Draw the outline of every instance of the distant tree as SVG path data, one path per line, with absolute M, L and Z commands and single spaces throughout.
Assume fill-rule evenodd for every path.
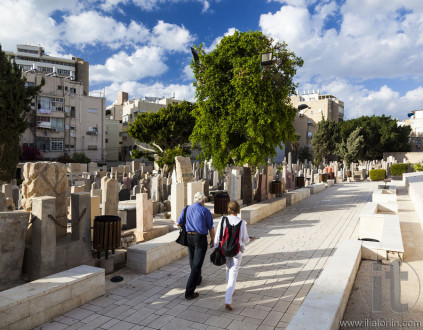
M 207 161 L 211 159 L 214 167 L 221 172 L 228 165 L 242 165 L 246 163 L 256 166 L 266 163 L 266 158 L 276 156 L 276 149 L 288 140 L 294 140 L 294 128 L 292 123 L 296 113 L 290 102 L 289 95 L 294 94 L 296 86 L 293 82 L 297 67 L 302 66 L 303 61 L 287 48 L 286 43 L 278 43 L 257 31 L 242 32 L 236 31 L 233 35 L 224 37 L 211 53 L 206 53 L 203 44 L 195 47 L 198 53 L 198 60 L 194 59 L 191 65 L 194 71 L 197 105 L 195 115 L 197 120 L 192 136 L 192 142 L 201 146 L 200 160 Z M 265 68 L 261 68 L 261 54 L 265 52 L 272 52 L 274 61 Z
M 16 174 L 16 166 L 19 162 L 20 148 L 20 135 L 28 128 L 27 116 L 31 109 L 31 103 L 33 98 L 40 90 L 44 82 L 37 86 L 25 87 L 26 78 L 22 76 L 22 72 L 15 62 L 11 62 L 3 51 L 0 45 L 0 182 L 8 182 L 14 178 Z
M 291 142 L 290 140 L 290 145 L 292 152 L 292 161 L 295 162 L 299 159 L 299 156 L 300 148 L 299 148 L 301 136 L 299 133 L 294 133 L 294 138 Z
M 383 152 L 405 152 L 410 150 L 409 136 L 411 131 L 410 126 L 398 126 L 397 121 L 389 116 L 376 116 L 365 116 L 358 118 L 345 121 L 339 123 L 340 133 L 341 139 L 346 141 L 353 131 L 360 127 L 362 128 L 360 135 L 362 135 L 364 139 L 364 146 L 358 157 L 358 158 L 366 160 L 381 159 L 383 156 Z
M 87 164 L 91 162 L 91 161 L 86 155 L 84 152 L 75 152 L 74 154 L 73 152 L 72 158 L 73 162 L 78 163 L 87 163 Z
M 194 104 L 186 101 L 179 104 L 171 104 L 155 113 L 139 113 L 132 124 L 130 123 L 127 131 L 129 135 L 140 143 L 148 144 L 151 148 L 138 144 L 139 149 L 133 149 L 131 152 L 133 158 L 146 157 L 151 160 L 155 160 L 160 166 L 168 165 L 168 169 L 171 170 L 175 162 L 175 156 L 181 155 L 185 156 L 190 155 L 191 151 L 189 143 L 189 138 L 193 130 L 195 123 L 195 118 L 193 115 Z M 154 158 L 155 153 L 158 157 Z
M 315 162 L 320 163 L 318 162 L 322 161 L 326 162 L 327 157 L 335 154 L 336 150 L 336 145 L 339 141 L 339 130 L 337 125 L 335 121 L 325 120 L 322 116 L 322 120 L 317 123 L 317 128 L 313 136 L 311 141 L 313 152 Z
M 300 161 L 304 163 L 305 160 L 311 161 L 312 159 L 313 158 L 309 148 L 306 146 L 300 148 L 298 154 L 298 158 Z
M 23 146 L 22 148 L 22 152 L 19 156 L 19 160 L 22 161 L 37 161 L 42 159 L 42 155 L 40 151 L 37 147 L 33 146 Z
M 342 142 L 337 144 L 337 153 L 340 158 L 346 161 L 348 165 L 352 162 L 357 161 L 360 154 L 361 154 L 364 147 L 364 137 L 360 134 L 362 130 L 362 127 L 357 127 L 349 136 L 346 141 L 343 138 Z

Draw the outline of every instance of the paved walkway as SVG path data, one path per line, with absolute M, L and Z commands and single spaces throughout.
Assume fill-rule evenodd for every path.
M 148 275 L 137 274 L 126 269 L 120 270 L 118 274 L 124 276 L 125 281 L 118 284 L 110 282 L 110 274 L 106 278 L 106 295 L 83 305 L 45 324 L 37 329 L 209 329 L 282 329 L 286 327 L 336 247 L 341 241 L 357 237 L 357 226 L 361 209 L 371 198 L 371 192 L 378 187 L 376 183 L 365 182 L 338 184 L 285 209 L 253 225 L 248 226 L 249 235 L 257 238 L 247 246 L 242 262 L 233 301 L 234 311 L 224 310 L 225 280 L 225 270 L 212 265 L 207 256 L 203 269 L 203 281 L 198 290 L 200 298 L 189 301 L 184 300 L 184 290 L 189 272 L 188 259 L 185 257 Z

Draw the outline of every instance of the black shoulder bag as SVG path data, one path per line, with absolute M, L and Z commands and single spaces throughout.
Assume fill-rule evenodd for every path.
M 226 263 L 226 259 L 221 250 L 220 243 L 221 239 L 222 241 L 223 233 L 223 222 L 226 217 L 223 217 L 220 224 L 220 225 L 219 246 L 216 248 L 214 250 L 210 255 L 210 260 L 214 265 L 219 266 L 220 266 Z
M 188 246 L 187 234 L 185 225 L 186 221 L 186 214 L 188 206 L 184 209 L 183 221 L 180 225 L 180 230 L 178 238 L 176 239 L 176 243 L 180 244 L 184 246 Z

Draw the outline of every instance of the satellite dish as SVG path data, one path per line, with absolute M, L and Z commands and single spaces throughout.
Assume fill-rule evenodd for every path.
M 413 116 L 415 114 L 413 113 L 408 113 L 408 116 L 409 118 Z

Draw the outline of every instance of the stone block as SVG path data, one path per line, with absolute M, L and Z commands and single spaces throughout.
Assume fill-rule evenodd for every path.
M 204 185 L 202 181 L 194 181 L 196 182 L 191 182 L 187 183 L 187 203 L 188 205 L 192 205 L 194 202 L 194 195 L 198 192 L 204 192 Z
M 316 194 L 324 190 L 326 187 L 325 183 L 322 182 L 322 183 L 313 184 L 309 186 L 306 187 L 306 189 L 310 189 L 310 193 L 312 194 Z
M 175 242 L 175 241 L 179 234 L 179 231 L 173 231 L 165 235 L 140 244 L 127 248 L 127 268 L 147 274 L 187 255 L 187 248 Z
M 286 206 L 286 198 L 282 197 L 281 198 L 277 198 L 248 206 L 241 209 L 240 213 L 240 217 L 248 223 L 246 224 L 253 224 L 285 208 Z
M 4 212 L 0 213 L 0 290 L 4 290 L 12 285 L 16 282 L 20 281 L 21 277 L 25 246 L 25 235 L 26 235 L 29 218 L 30 213 L 25 211 L 16 211 L 14 212 Z
M 284 198 L 285 196 L 287 205 L 292 205 L 306 198 L 310 197 L 310 189 L 306 188 L 303 188 L 291 191 L 288 192 L 283 194 L 283 196 Z
M 313 329 L 318 324 L 320 329 L 338 329 L 340 320 L 342 320 L 354 281 L 357 273 L 361 258 L 361 241 L 344 241 L 337 248 L 334 254 L 328 261 L 319 277 L 316 281 L 289 324 L 286 330 Z

